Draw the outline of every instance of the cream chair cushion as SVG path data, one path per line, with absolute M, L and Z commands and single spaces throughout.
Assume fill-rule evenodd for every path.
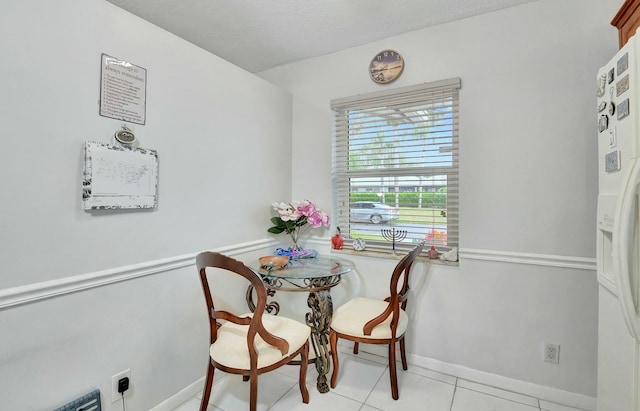
M 380 339 L 387 339 L 391 338 L 391 330 L 390 325 L 392 318 L 392 314 L 373 330 L 370 336 L 364 335 L 363 328 L 365 324 L 379 315 L 387 308 L 389 302 L 362 297 L 358 297 L 349 301 L 337 309 L 332 317 L 331 328 L 339 333 L 363 338 Z M 397 337 L 403 335 L 406 331 L 408 324 L 408 317 L 404 310 L 400 310 L 400 317 L 396 335 Z
M 262 321 L 266 330 L 278 337 L 285 339 L 289 344 L 289 352 L 283 356 L 279 349 L 268 344 L 256 333 L 255 344 L 258 355 L 258 369 L 274 364 L 297 350 L 306 343 L 310 335 L 310 327 L 297 321 L 284 317 L 273 316 L 265 313 L 262 317 Z M 238 325 L 227 321 L 218 330 L 218 338 L 210 347 L 210 357 L 217 363 L 227 367 L 239 369 L 250 369 L 250 359 L 247 344 L 247 334 L 249 326 Z M 252 314 L 244 314 L 248 317 Z

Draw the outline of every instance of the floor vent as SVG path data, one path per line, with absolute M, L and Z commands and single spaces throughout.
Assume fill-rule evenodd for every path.
M 100 390 L 95 390 L 65 405 L 54 410 L 55 411 L 101 411 Z

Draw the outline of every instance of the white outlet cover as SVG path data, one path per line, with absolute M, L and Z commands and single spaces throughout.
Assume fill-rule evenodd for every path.
M 130 382 L 130 390 L 131 388 L 131 371 L 132 370 L 128 369 L 112 376 L 112 393 L 111 397 L 112 403 L 114 403 L 122 399 L 122 394 L 118 392 L 118 381 L 124 377 L 128 377 Z
M 543 360 L 550 363 L 559 364 L 559 354 L 560 346 L 557 344 L 545 343 L 543 353 Z

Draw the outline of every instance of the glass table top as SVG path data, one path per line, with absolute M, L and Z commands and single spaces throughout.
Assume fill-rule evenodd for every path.
M 253 265 L 262 276 L 292 279 L 310 279 L 342 275 L 351 271 L 355 268 L 355 264 L 351 261 L 343 258 L 325 255 L 319 255 L 313 258 L 307 258 L 294 260 L 290 260 L 286 266 L 279 268 L 269 268 L 261 265 L 256 261 Z

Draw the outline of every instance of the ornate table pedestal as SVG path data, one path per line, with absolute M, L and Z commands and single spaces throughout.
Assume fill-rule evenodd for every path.
M 275 296 L 276 291 L 293 292 L 308 292 L 307 304 L 311 311 L 306 313 L 305 321 L 311 329 L 311 341 L 315 355 L 314 364 L 318 372 L 317 387 L 320 393 L 325 393 L 329 391 L 326 377 L 330 370 L 331 364 L 331 356 L 328 339 L 331 320 L 333 312 L 333 306 L 330 293 L 330 289 L 340 283 L 343 275 L 349 272 L 354 268 L 354 264 L 349 260 L 328 256 L 318 256 L 313 258 L 290 261 L 285 267 L 279 269 L 255 266 L 261 276 L 270 296 Z M 273 301 L 267 304 L 266 312 L 277 315 L 280 307 L 277 301 Z M 252 312 L 255 308 L 252 296 L 253 289 L 249 287 L 246 297 L 249 307 Z

